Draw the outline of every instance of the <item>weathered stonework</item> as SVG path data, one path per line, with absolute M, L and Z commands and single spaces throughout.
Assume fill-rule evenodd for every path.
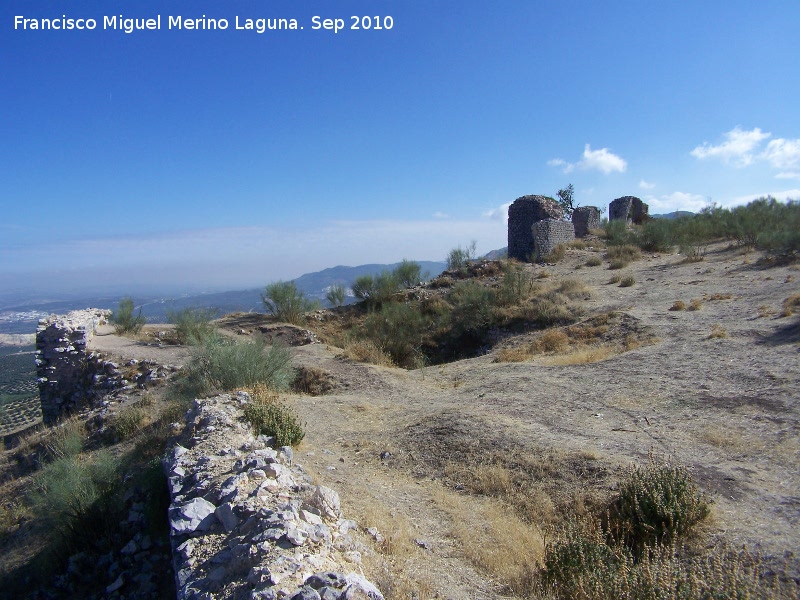
M 178 600 L 251 598 L 258 600 L 351 599 L 384 600 L 379 590 L 359 574 L 362 555 L 370 550 L 349 535 L 358 525 L 342 516 L 338 495 L 334 490 L 313 484 L 311 477 L 294 461 L 291 447 L 272 449 L 273 438 L 253 436 L 241 410 L 251 400 L 245 392 L 238 392 L 195 401 L 187 416 L 186 428 L 182 437 L 164 461 L 171 498 L 168 515 Z
M 532 230 L 534 223 L 547 219 L 563 219 L 563 211 L 556 201 L 549 197 L 538 195 L 528 195 L 519 198 L 510 205 L 508 211 L 508 257 L 525 262 L 530 260 L 535 251 Z
M 630 196 L 623 196 L 612 201 L 609 206 L 609 220 L 613 221 L 618 220 L 623 220 L 627 223 L 641 224 L 648 219 L 649 206 L 641 201 L 638 197 Z
M 551 253 L 558 244 L 565 244 L 575 239 L 574 227 L 571 222 L 554 219 L 547 219 L 535 222 L 532 228 L 534 243 L 534 253 L 537 261 L 541 261 L 547 254 Z
M 43 421 L 47 424 L 55 422 L 62 414 L 75 408 L 83 401 L 86 391 L 92 384 L 92 374 L 89 364 L 88 342 L 96 332 L 96 328 L 110 317 L 111 311 L 95 309 L 86 309 L 59 316 L 53 315 L 39 322 L 36 336 L 37 356 L 36 360 L 39 389 L 42 405 Z
M 575 236 L 581 238 L 587 236 L 590 230 L 600 228 L 600 211 L 597 207 L 591 206 L 583 206 L 575 209 L 572 214 L 572 222 L 574 226 L 574 230 Z

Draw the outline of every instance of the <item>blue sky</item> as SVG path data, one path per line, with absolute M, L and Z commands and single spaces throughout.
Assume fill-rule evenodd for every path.
M 213 289 L 250 287 L 339 264 L 443 259 L 449 248 L 475 240 L 481 253 L 506 245 L 505 207 L 519 195 L 552 194 L 571 181 L 580 204 L 602 206 L 621 195 L 637 195 L 650 204 L 652 213 L 700 209 L 709 201 L 730 206 L 764 194 L 800 198 L 800 79 L 796 44 L 800 7 L 799 1 L 586 1 L 235 0 L 3 0 L 0 13 L 0 284 L 5 290 L 47 289 L 52 295 L 80 285 L 101 289 Z M 55 18 L 96 19 L 95 30 L 30 30 L 15 18 Z M 237 19 L 294 18 L 302 29 L 258 32 L 235 29 Z M 161 30 L 127 32 L 104 28 L 104 16 L 143 19 L 162 16 Z M 168 17 L 228 19 L 228 30 L 168 29 Z M 391 17 L 392 29 L 351 30 L 352 15 Z M 344 19 L 343 31 L 314 30 L 313 17 Z

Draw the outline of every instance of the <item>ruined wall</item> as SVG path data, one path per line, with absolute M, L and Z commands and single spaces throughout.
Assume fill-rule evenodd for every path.
M 99 325 L 106 323 L 112 311 L 96 309 L 87 309 L 71 312 L 66 315 L 53 315 L 39 322 L 36 337 L 36 357 L 37 375 L 43 422 L 52 425 L 61 417 L 77 410 L 95 400 L 117 391 L 135 387 L 143 388 L 167 378 L 178 369 L 173 366 L 162 366 L 152 361 L 129 360 L 122 364 L 108 360 L 102 354 L 88 350 L 88 345 Z
M 623 220 L 628 223 L 640 224 L 646 221 L 648 217 L 649 206 L 641 201 L 638 197 L 630 196 L 623 196 L 612 201 L 609 206 L 609 220 Z
M 559 244 L 565 244 L 575 239 L 574 227 L 572 223 L 566 221 L 554 219 L 547 219 L 537 222 L 532 226 L 536 260 L 540 261 L 548 254 Z
M 187 426 L 182 437 L 164 461 L 171 497 L 168 514 L 178 599 L 205 598 L 217 600 L 237 598 L 304 600 L 308 599 L 345 600 L 351 599 L 384 600 L 379 590 L 358 573 L 362 555 L 369 550 L 347 533 L 358 527 L 355 522 L 343 518 L 337 493 L 330 488 L 314 485 L 310 476 L 294 461 L 291 448 L 272 449 L 273 439 L 263 436 L 253 437 L 241 409 L 250 399 L 246 393 L 238 392 L 196 401 L 187 415 Z
M 577 207 L 573 212 L 572 217 L 572 222 L 574 226 L 574 232 L 576 237 L 585 237 L 591 229 L 600 229 L 600 211 L 597 207 L 591 206 Z
M 528 195 L 516 199 L 508 208 L 508 257 L 524 262 L 530 260 L 535 251 L 532 230 L 534 223 L 546 219 L 563 219 L 563 212 L 560 206 L 551 198 L 539 195 Z
M 64 413 L 77 407 L 83 401 L 87 388 L 91 386 L 93 373 L 90 364 L 87 344 L 96 331 L 97 326 L 106 322 L 112 311 L 93 309 L 85 309 L 58 316 L 54 315 L 40 321 L 37 329 L 36 340 L 36 361 L 39 390 L 42 406 L 43 422 L 52 424 Z

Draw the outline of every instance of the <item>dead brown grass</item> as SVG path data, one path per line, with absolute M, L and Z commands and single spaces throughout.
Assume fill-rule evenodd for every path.
M 687 309 L 687 310 L 692 311 L 697 311 L 702 309 L 702 301 L 698 298 L 693 298 L 695 299 L 691 299 L 690 303 Z
M 677 299 L 669 309 L 671 311 L 682 311 L 686 309 L 686 304 L 682 301 Z
M 381 366 L 394 367 L 395 365 L 390 355 L 372 341 L 368 339 L 356 339 L 345 342 L 343 350 L 343 356 L 351 360 L 369 363 Z
M 782 310 L 779 316 L 782 318 L 790 316 L 794 314 L 796 309 L 800 308 L 800 294 L 795 294 L 790 296 L 784 300 L 782 306 Z
M 707 339 L 718 339 L 727 338 L 728 334 L 726 330 L 718 324 L 714 324 L 710 333 Z

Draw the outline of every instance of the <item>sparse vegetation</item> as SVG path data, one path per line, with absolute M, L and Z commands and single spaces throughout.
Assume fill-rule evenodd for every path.
M 372 308 L 376 308 L 389 301 L 394 294 L 398 292 L 400 285 L 399 279 L 394 272 L 384 271 L 375 276 L 369 274 L 358 277 L 351 287 L 355 296 L 360 300 L 364 301 Z
M 448 255 L 446 262 L 447 262 L 447 271 L 465 272 L 469 264 L 475 259 L 476 253 L 476 242 L 472 241 L 466 248 L 462 248 L 460 245 L 456 248 L 452 249 Z
M 619 287 L 629 287 L 633 286 L 636 282 L 636 280 L 634 276 L 627 276 L 623 278 L 622 279 L 619 284 Z
M 291 355 L 287 349 L 277 346 L 268 347 L 261 341 L 237 341 L 217 335 L 209 338 L 203 345 L 196 347 L 192 360 L 186 368 L 179 385 L 184 397 L 203 397 L 215 391 L 229 391 L 234 389 L 261 383 L 277 391 L 287 390 L 294 379 L 294 370 L 290 365 Z
M 682 311 L 686 310 L 686 303 L 680 300 L 676 300 L 673 304 L 669 309 L 671 311 Z
M 795 294 L 783 300 L 782 306 L 782 310 L 779 316 L 782 318 L 787 317 L 793 315 L 796 309 L 800 308 L 800 294 Z
M 557 244 L 550 253 L 547 254 L 542 257 L 542 261 L 546 263 L 557 263 L 564 259 L 566 255 L 566 246 L 563 244 Z
M 585 265 L 589 267 L 594 267 L 603 265 L 602 264 L 602 260 L 598 257 L 591 257 L 586 261 Z
M 268 312 L 282 321 L 293 324 L 298 324 L 302 322 L 305 313 L 318 308 L 318 303 L 306 298 L 303 292 L 297 289 L 296 284 L 292 281 L 288 282 L 278 281 L 267 286 L 262 294 L 262 300 Z
M 167 321 L 175 324 L 175 332 L 178 339 L 182 344 L 197 345 L 202 344 L 205 340 L 215 332 L 216 328 L 212 322 L 218 315 L 217 309 L 195 308 L 186 308 L 179 311 L 167 311 Z
M 701 299 L 697 298 L 695 298 L 690 300 L 690 303 L 687 309 L 687 310 L 692 311 L 698 311 L 702 309 L 702 303 Z
M 331 307 L 337 307 L 341 306 L 345 303 L 347 288 L 343 285 L 337 283 L 330 286 L 326 293 L 326 299 Z
M 140 431 L 146 416 L 145 412 L 142 407 L 135 404 L 126 407 L 119 411 L 114 417 L 111 423 L 111 429 L 116 439 L 120 441 L 128 439 L 132 437 Z
M 305 435 L 304 429 L 295 412 L 281 401 L 271 388 L 261 384 L 248 389 L 251 400 L 244 408 L 245 417 L 252 425 L 255 435 L 264 435 L 274 437 L 276 446 L 295 446 L 301 442 Z
M 405 288 L 410 288 L 419 284 L 424 278 L 421 272 L 421 267 L 417 262 L 404 259 L 402 261 L 393 271 L 400 285 Z
M 134 300 L 130 297 L 125 297 L 119 301 L 118 310 L 113 312 L 111 318 L 115 331 L 118 335 L 133 334 L 138 334 L 142 329 L 146 322 L 146 318 L 141 313 L 141 308 L 136 316 L 134 316 Z
M 727 338 L 728 336 L 727 330 L 715 323 L 712 327 L 711 333 L 709 334 L 708 339 L 718 339 Z

